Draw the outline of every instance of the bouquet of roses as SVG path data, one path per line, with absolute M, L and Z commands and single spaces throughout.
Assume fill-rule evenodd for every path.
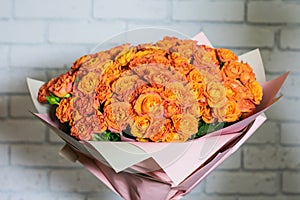
M 124 44 L 107 50 L 83 56 L 74 63 L 69 71 L 45 83 L 29 80 L 29 84 L 33 84 L 37 87 L 30 87 L 35 104 L 51 104 L 50 112 L 35 115 L 55 130 L 58 135 L 68 143 L 62 153 L 69 158 L 80 162 L 114 191 L 126 199 L 148 199 L 154 195 L 152 191 L 159 190 L 155 199 L 171 199 L 185 195 L 198 183 L 231 154 L 267 119 L 261 114 L 276 101 L 275 96 L 287 75 L 282 76 L 275 80 L 262 85 L 258 83 L 252 66 L 246 60 L 241 60 L 229 49 L 211 47 L 207 41 L 204 35 L 200 34 L 198 40 L 182 40 L 175 37 L 166 37 L 157 42 L 137 45 Z M 248 60 L 253 60 L 252 55 L 259 55 L 256 51 L 248 55 Z M 192 155 L 199 152 L 199 157 Z

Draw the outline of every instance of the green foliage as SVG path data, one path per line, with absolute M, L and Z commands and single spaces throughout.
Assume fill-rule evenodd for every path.
M 55 105 L 59 105 L 60 99 L 60 98 L 56 96 L 51 93 L 48 97 L 47 95 L 46 98 L 49 104 Z
M 103 133 L 99 134 L 94 134 L 93 136 L 93 140 L 96 141 L 119 141 L 121 140 L 120 135 L 119 133 L 115 133 L 108 130 L 104 131 Z

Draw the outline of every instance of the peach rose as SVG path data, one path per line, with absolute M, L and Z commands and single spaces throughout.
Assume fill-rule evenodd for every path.
M 251 80 L 251 81 L 246 83 L 246 86 L 253 95 L 253 100 L 252 98 L 253 103 L 257 104 L 256 105 L 260 104 L 261 100 L 262 100 L 263 92 L 261 85 L 255 80 Z
M 108 129 L 114 132 L 120 132 L 125 129 L 128 124 L 130 123 L 131 107 L 129 103 L 125 102 L 114 102 L 104 106 L 104 117 L 108 127 Z
M 236 61 L 238 58 L 233 51 L 232 51 L 228 49 L 222 48 L 218 48 L 217 51 L 217 55 L 220 61 L 223 62 L 232 61 Z
M 217 108 L 222 107 L 225 105 L 226 101 L 226 91 L 222 83 L 218 82 L 216 82 L 210 81 L 212 82 L 208 82 L 207 85 L 205 93 L 206 98 L 207 96 L 207 101 L 210 107 Z
M 179 114 L 171 117 L 173 123 L 176 131 L 180 134 L 182 141 L 186 141 L 189 137 L 198 132 L 198 119 L 193 116 L 194 115 L 188 114 Z
M 233 100 L 228 100 L 225 106 L 220 108 L 215 108 L 213 111 L 213 115 L 217 118 L 219 122 L 224 122 L 222 121 L 229 122 L 234 122 L 238 120 L 242 113 L 241 112 L 237 103 Z
M 90 94 L 94 92 L 95 92 L 96 86 L 98 85 L 99 79 L 99 74 L 98 74 L 94 72 L 90 72 L 88 73 L 82 77 L 78 84 L 78 90 L 82 92 L 84 94 Z

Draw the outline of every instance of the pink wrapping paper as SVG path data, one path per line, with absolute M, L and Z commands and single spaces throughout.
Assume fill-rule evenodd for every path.
M 125 199 L 178 199 L 189 192 L 210 173 L 241 146 L 262 124 L 267 118 L 262 114 L 274 103 L 280 98 L 274 98 L 289 73 L 285 74 L 274 80 L 267 82 L 262 85 L 264 94 L 261 105 L 257 108 L 255 114 L 233 125 L 195 140 L 190 141 L 183 143 L 142 143 L 129 141 L 117 142 L 112 142 L 78 141 L 58 129 L 57 124 L 47 115 L 47 109 L 36 101 L 37 91 L 42 83 L 28 78 L 29 88 L 36 107 L 39 112 L 34 114 L 57 133 L 67 144 L 61 152 L 62 155 L 68 159 L 74 161 L 78 160 L 81 164 L 104 183 L 114 192 L 118 194 Z M 193 38 L 203 44 L 210 45 L 211 44 L 202 32 Z M 263 72 L 259 76 L 264 79 L 263 69 L 257 68 Z M 256 54 L 250 54 L 251 57 Z

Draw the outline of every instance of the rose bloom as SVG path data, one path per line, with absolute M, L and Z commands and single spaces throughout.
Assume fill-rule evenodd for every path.
M 112 60 L 115 59 L 116 56 L 125 49 L 129 48 L 130 46 L 130 44 L 128 43 L 123 44 L 118 46 L 116 46 L 106 51 L 103 52 L 108 53 L 106 54 L 110 55 L 110 57 Z
M 38 96 L 38 101 L 42 103 L 44 103 L 48 102 L 46 97 L 50 95 L 49 89 L 56 81 L 57 83 L 58 78 L 57 76 L 57 78 L 53 78 L 48 82 L 42 85 L 43 86 L 39 89 Z
M 94 100 L 93 95 L 85 95 L 81 96 L 77 95 L 75 95 L 71 98 L 73 98 L 73 109 L 78 111 L 81 115 L 90 115 L 95 112 L 94 111 L 98 109 L 98 105 L 95 105 L 95 104 Z
M 239 99 L 237 102 L 238 106 L 241 111 L 241 112 L 246 113 L 251 113 L 255 110 L 255 106 L 251 100 L 247 99 Z
M 239 62 L 235 61 L 228 61 L 227 63 L 226 61 L 222 68 L 222 72 L 228 77 L 234 79 L 235 79 L 239 78 L 241 74 L 243 71 L 243 64 Z
M 149 114 L 153 112 L 160 112 L 161 115 L 162 114 L 160 109 L 159 109 L 161 104 L 162 104 L 162 99 L 158 93 L 144 93 L 146 94 L 141 94 L 135 102 L 134 107 L 134 111 L 139 115 Z M 160 114 L 159 113 L 155 113 L 158 114 Z M 157 110 L 158 108 L 159 110 Z
M 76 70 L 80 68 L 82 64 L 83 63 L 87 60 L 91 58 L 91 56 L 89 55 L 86 55 L 82 56 L 74 62 L 72 66 L 71 65 L 71 69 Z
M 62 98 L 63 97 L 71 92 L 73 88 L 73 83 L 75 79 L 76 73 L 77 72 L 69 71 L 59 76 L 56 81 L 52 83 L 53 84 L 49 86 L 48 91 L 52 93 L 58 97 Z
M 190 81 L 194 81 L 199 83 L 203 82 L 203 76 L 200 70 L 196 68 L 191 71 L 190 72 L 187 76 L 187 79 Z
M 236 99 L 234 100 L 243 99 L 253 99 L 253 95 L 250 90 L 245 87 L 239 80 L 231 79 L 226 79 L 224 82 L 224 87 L 226 90 L 226 96 L 230 99 Z
M 205 49 L 207 47 L 203 46 L 196 46 L 198 47 L 194 49 L 194 60 L 193 64 L 199 69 L 209 68 L 220 65 L 215 55 L 215 53 L 212 49 L 210 52 Z
M 242 65 L 242 73 L 240 75 L 240 81 L 244 84 L 245 84 L 249 81 L 251 80 L 255 80 L 255 78 L 256 80 L 255 75 L 252 69 L 249 65 L 250 64 L 244 63 Z
M 56 109 L 56 115 L 58 119 L 59 119 L 61 123 L 64 123 L 72 120 L 73 106 L 73 99 L 71 98 L 63 98 L 60 102 L 57 108 Z
M 200 106 L 200 110 L 202 111 L 200 111 L 202 114 L 202 120 L 206 123 L 212 123 L 216 120 L 215 119 L 212 115 L 212 111 L 210 110 L 212 110 L 207 104 L 203 104 Z
M 218 48 L 217 51 L 217 55 L 219 59 L 221 62 L 234 61 L 238 60 L 238 58 L 233 51 L 232 51 L 228 49 L 222 48 Z
M 152 120 L 149 116 L 145 115 L 143 116 L 137 116 L 135 117 L 131 126 L 131 134 L 136 137 L 143 138 L 147 131 L 147 130 L 150 126 L 152 122 Z
M 157 46 L 165 50 L 169 51 L 175 46 L 178 44 L 179 39 L 175 37 L 171 37 L 167 36 L 163 38 L 164 39 L 156 42 L 156 46 Z
M 194 115 L 188 114 L 179 114 L 171 117 L 173 123 L 176 131 L 180 136 L 181 141 L 185 141 L 198 131 L 198 119 L 193 116 Z
M 112 97 L 112 90 L 110 86 L 101 82 L 99 82 L 95 90 L 95 99 L 97 99 L 98 100 L 100 104 L 104 103 L 107 99 Z
M 78 84 L 78 85 L 77 89 L 83 93 L 84 94 L 90 94 L 94 92 L 95 92 L 96 87 L 99 81 L 100 75 L 94 72 L 90 72 L 88 73 L 82 77 Z
M 114 102 L 104 106 L 104 117 L 108 127 L 108 129 L 114 132 L 120 132 L 126 128 L 126 127 L 130 122 L 130 116 L 132 112 L 131 110 L 131 106 L 129 103 L 125 102 Z
M 126 48 L 121 51 L 123 52 L 121 52 L 116 56 L 115 61 L 121 64 L 121 66 L 124 66 L 128 64 L 133 58 L 136 51 L 136 48 L 134 47 L 128 47 L 130 48 Z
M 148 129 L 147 133 L 151 128 L 154 127 L 159 130 L 158 131 L 154 131 L 152 135 L 151 133 L 150 139 L 155 142 L 172 142 L 174 139 L 174 135 L 175 137 L 176 133 L 170 119 L 166 119 L 161 121 L 157 121 L 155 122 L 159 124 L 155 124 L 155 123 Z
M 169 56 L 171 60 L 172 60 L 171 65 L 175 70 L 184 75 L 187 75 L 194 67 L 193 65 L 189 64 L 189 60 L 186 58 L 182 57 L 179 53 L 174 52 L 169 55 Z
M 255 80 L 253 80 L 251 81 L 246 83 L 246 86 L 250 91 L 253 95 L 253 100 L 252 98 L 253 103 L 255 103 L 257 105 L 261 102 L 263 94 L 263 92 L 262 88 L 259 83 Z
M 226 92 L 224 87 L 222 83 L 218 82 L 216 82 L 210 81 L 212 82 L 208 82 L 207 85 L 205 93 L 206 98 L 207 96 L 207 101 L 210 107 L 216 108 L 225 106 L 226 100 Z
M 242 113 L 241 112 L 237 103 L 233 100 L 228 100 L 225 106 L 220 108 L 215 108 L 213 111 L 213 115 L 217 118 L 219 122 L 224 122 L 222 121 L 229 122 L 233 122 L 238 120 Z
M 180 114 L 182 111 L 180 103 L 178 100 L 168 101 L 170 100 L 165 100 L 163 103 L 164 111 L 164 115 L 169 118 L 170 117 L 177 114 Z

